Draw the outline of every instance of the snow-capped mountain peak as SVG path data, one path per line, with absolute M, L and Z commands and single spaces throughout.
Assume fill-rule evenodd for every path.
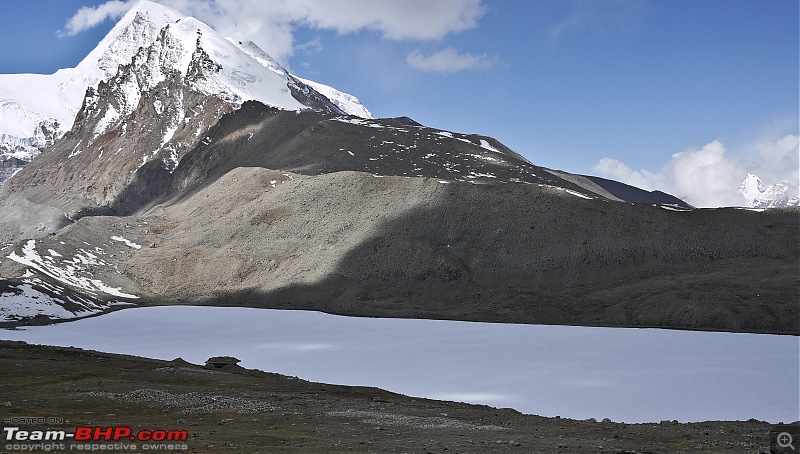
M 752 174 L 748 173 L 747 177 L 744 179 L 739 188 L 739 190 L 743 195 L 748 200 L 757 198 L 768 189 L 766 187 L 763 183 L 757 176 Z
M 790 195 L 790 186 L 786 181 L 771 185 L 767 185 L 762 182 L 758 176 L 748 173 L 747 177 L 743 180 L 738 189 L 745 199 L 747 207 L 756 208 L 775 208 L 791 206 L 800 206 L 800 197 Z
M 179 13 L 160 4 L 144 0 L 135 4 L 100 42 L 75 68 L 84 74 L 100 72 L 98 81 L 107 79 L 116 74 L 118 67 L 129 63 L 140 48 L 150 46 L 156 39 L 161 29 L 168 24 L 176 22 L 185 17 Z
M 246 101 L 252 100 L 283 109 L 319 109 L 371 118 L 371 114 L 355 97 L 326 86 L 304 81 L 292 75 L 254 43 L 225 38 L 202 22 L 150 1 L 140 1 L 129 10 L 98 45 L 76 67 L 62 69 L 51 75 L 27 74 L 0 74 L 0 167 L 8 167 L 5 172 L 0 172 L 0 183 L 18 170 L 18 162 L 28 161 L 71 129 L 84 102 L 95 103 L 99 84 L 117 79 L 112 88 L 116 100 L 95 129 L 95 137 L 117 124 L 120 117 L 132 113 L 142 98 L 142 90 L 148 90 L 177 73 L 198 92 L 224 100 L 236 110 Z M 11 168 L 3 163 L 15 159 Z
M 120 65 L 128 64 L 139 49 L 150 46 L 163 26 L 182 17 L 177 13 L 156 3 L 143 1 L 132 8 L 95 48 L 74 68 L 61 69 L 51 75 L 27 74 L 0 74 L 0 137 L 4 143 L 40 148 L 49 145 L 52 141 L 35 140 L 43 122 L 57 125 L 56 136 L 60 136 L 71 128 L 76 114 L 83 101 L 87 89 L 115 75 Z
M 285 71 L 276 71 L 273 64 L 266 65 L 245 52 L 202 22 L 192 17 L 184 17 L 164 26 L 155 41 L 144 51 L 137 53 L 132 63 L 148 89 L 177 73 L 186 78 L 191 74 L 193 64 L 203 66 L 205 70 L 203 77 L 194 77 L 188 82 L 200 92 L 226 100 L 237 109 L 244 101 L 253 100 L 284 109 L 295 110 L 307 108 L 304 104 L 294 98 L 288 85 L 292 80 Z

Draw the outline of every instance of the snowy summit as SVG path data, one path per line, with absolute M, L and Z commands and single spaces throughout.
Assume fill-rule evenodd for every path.
M 746 200 L 747 207 L 754 208 L 776 208 L 792 206 L 800 206 L 800 198 L 789 194 L 789 185 L 785 182 L 772 185 L 765 185 L 756 175 L 748 174 L 741 184 L 739 190 Z
M 369 111 L 353 96 L 315 82 L 301 80 L 291 74 L 255 44 L 224 37 L 202 22 L 150 1 L 140 1 L 127 13 L 98 45 L 74 68 L 61 69 L 51 75 L 31 74 L 0 74 L 0 163 L 12 159 L 27 162 L 70 130 L 90 88 L 96 90 L 101 81 L 110 81 L 139 55 L 139 64 L 147 67 L 148 85 L 152 86 L 176 72 L 186 75 L 197 56 L 196 51 L 201 48 L 209 58 L 203 63 L 213 70 L 214 76 L 195 81 L 195 89 L 206 94 L 220 97 L 236 108 L 246 101 L 254 100 L 280 108 L 293 110 L 310 108 L 295 93 L 323 94 L 327 101 L 342 113 L 367 118 L 372 117 Z M 125 96 L 132 104 L 121 108 L 135 109 L 140 88 L 131 85 Z

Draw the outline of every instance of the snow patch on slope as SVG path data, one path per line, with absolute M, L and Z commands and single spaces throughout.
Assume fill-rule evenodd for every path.
M 112 236 L 111 238 L 112 240 L 125 243 L 128 246 L 135 249 L 141 249 L 142 246 L 131 241 L 123 237 L 119 236 Z
M 88 316 L 99 312 L 103 309 L 87 300 L 80 300 L 66 297 L 62 301 L 34 288 L 31 284 L 22 284 L 17 286 L 12 286 L 0 293 L 0 322 L 10 322 L 38 316 L 45 316 L 51 319 L 69 319 Z M 69 310 L 64 307 L 65 302 L 77 308 L 73 311 Z
M 120 288 L 110 287 L 100 280 L 92 278 L 92 267 L 103 266 L 110 266 L 99 256 L 106 254 L 101 248 L 97 247 L 90 251 L 81 248 L 78 252 L 74 254 L 71 260 L 64 260 L 58 261 L 52 256 L 41 257 L 36 250 L 35 240 L 29 240 L 23 247 L 21 256 L 14 252 L 6 257 L 12 260 L 30 267 L 51 278 L 63 283 L 82 290 L 91 295 L 95 295 L 100 292 L 119 297 L 137 299 L 138 296 L 122 292 Z
M 360 117 L 366 119 L 370 119 L 374 118 L 371 112 L 354 96 L 340 91 L 332 87 L 316 82 L 294 76 L 301 81 L 323 95 L 344 112 L 349 115 Z
M 43 315 L 51 318 L 62 319 L 66 319 L 90 315 L 96 312 L 89 310 L 73 312 L 69 311 L 62 306 L 59 301 L 46 294 L 35 289 L 30 284 L 23 284 L 8 289 L 0 294 L 0 322 L 8 322 Z
M 93 300 L 87 297 L 73 294 L 62 286 L 36 278 L 28 269 L 21 279 L 23 283 L 8 285 L 0 292 L 0 323 L 9 322 L 19 322 L 39 316 L 44 316 L 52 320 L 67 320 L 84 317 L 100 313 L 112 306 L 131 305 L 131 303 L 116 301 L 102 302 Z

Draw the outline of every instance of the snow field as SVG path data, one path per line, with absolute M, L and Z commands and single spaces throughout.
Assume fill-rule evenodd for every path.
M 201 365 L 210 356 L 234 356 L 242 360 L 242 365 L 325 383 L 374 386 L 409 395 L 514 408 L 525 413 L 581 419 L 592 418 L 628 422 L 743 420 L 753 418 L 773 422 L 798 420 L 798 337 L 788 336 L 667 330 L 500 324 L 450 321 L 345 317 L 315 312 L 240 308 L 187 307 L 151 307 L 126 310 L 65 324 L 0 332 L 0 338 L 42 344 L 70 346 L 165 359 L 182 358 Z

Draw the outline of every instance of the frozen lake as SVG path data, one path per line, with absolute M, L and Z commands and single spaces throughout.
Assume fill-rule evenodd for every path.
M 208 357 L 228 355 L 242 359 L 241 365 L 326 383 L 373 386 L 408 395 L 509 407 L 525 413 L 581 419 L 591 418 L 630 422 L 725 420 L 759 419 L 772 422 L 800 420 L 800 338 L 793 336 L 695 332 L 671 330 L 599 328 L 501 324 L 424 320 L 355 318 L 313 312 L 239 308 L 185 307 L 153 307 L 124 310 L 93 318 L 49 326 L 0 331 L 0 338 L 39 344 L 67 346 L 171 360 L 177 357 L 202 365 Z

